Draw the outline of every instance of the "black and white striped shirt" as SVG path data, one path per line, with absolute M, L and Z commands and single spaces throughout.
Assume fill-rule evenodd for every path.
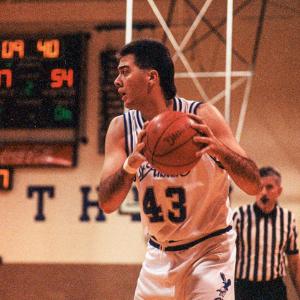
M 277 205 L 270 213 L 266 214 L 255 204 L 245 205 L 235 209 L 233 216 L 233 221 L 237 234 L 237 251 L 236 274 L 236 279 L 243 279 L 251 281 L 269 281 L 286 275 L 285 264 L 286 255 L 295 254 L 299 252 L 297 245 L 297 234 L 295 217 L 292 212 Z

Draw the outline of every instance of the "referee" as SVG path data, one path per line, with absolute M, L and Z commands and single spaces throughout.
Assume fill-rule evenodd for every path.
M 286 257 L 287 259 L 292 281 L 296 288 L 298 294 L 300 297 L 300 264 L 299 251 L 297 245 L 297 237 L 296 222 L 292 212 L 279 206 L 277 201 L 282 191 L 280 173 L 271 167 L 262 167 L 260 171 L 262 190 L 256 197 L 255 203 L 238 207 L 234 212 L 233 218 L 234 224 L 237 234 L 237 249 L 235 293 L 236 300 L 283 300 L 287 299 L 286 287 L 282 279 L 286 274 Z

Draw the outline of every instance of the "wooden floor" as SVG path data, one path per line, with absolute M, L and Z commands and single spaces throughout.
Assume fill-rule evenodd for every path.
M 0 299 L 3 300 L 133 300 L 134 292 L 141 265 L 121 265 L 67 264 L 0 264 Z M 286 281 L 288 292 L 288 300 L 297 300 L 298 298 L 288 276 Z
M 0 267 L 0 299 L 3 300 L 90 300 L 132 300 L 138 275 L 140 270 L 141 265 L 92 265 L 70 264 L 2 264 Z

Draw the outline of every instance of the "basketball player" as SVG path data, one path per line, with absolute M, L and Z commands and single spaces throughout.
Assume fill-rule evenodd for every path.
M 211 299 L 234 299 L 235 235 L 231 225 L 232 219 L 228 198 L 229 175 L 239 187 L 247 193 L 253 195 L 258 193 L 260 189 L 258 170 L 255 163 L 250 159 L 236 141 L 230 129 L 219 112 L 209 104 L 176 97 L 176 88 L 174 84 L 174 67 L 168 49 L 159 42 L 152 40 L 138 40 L 125 45 L 119 53 L 119 74 L 115 81 L 115 85 L 128 111 L 112 120 L 106 136 L 104 165 L 102 170 L 99 188 L 99 204 L 106 214 L 118 209 L 136 178 L 142 221 L 149 235 L 149 242 L 146 255 L 137 284 L 134 299 L 170 300 Z M 198 163 L 190 172 L 176 176 L 168 176 L 157 171 L 148 163 L 142 153 L 144 146 L 142 140 L 147 122 L 160 113 L 169 110 L 181 111 L 191 115 L 196 120 L 195 129 L 207 136 L 194 137 L 195 143 L 206 143 L 207 146 L 195 154 L 199 159 Z

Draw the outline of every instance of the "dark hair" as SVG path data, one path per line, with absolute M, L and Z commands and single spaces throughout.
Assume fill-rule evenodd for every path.
M 278 177 L 280 183 L 281 179 L 281 174 L 274 168 L 270 166 L 264 166 L 266 167 L 261 167 L 259 170 L 260 177 L 262 177 L 273 176 Z
M 162 89 L 164 95 L 167 100 L 172 99 L 176 94 L 176 87 L 174 81 L 174 65 L 168 48 L 164 46 L 161 42 L 155 40 L 147 39 L 142 39 L 140 40 L 133 41 L 123 47 L 119 52 L 118 56 L 120 57 L 128 55 L 133 54 L 135 58 L 135 63 L 139 68 L 144 69 L 154 69 L 158 72 L 160 79 L 160 85 Z

